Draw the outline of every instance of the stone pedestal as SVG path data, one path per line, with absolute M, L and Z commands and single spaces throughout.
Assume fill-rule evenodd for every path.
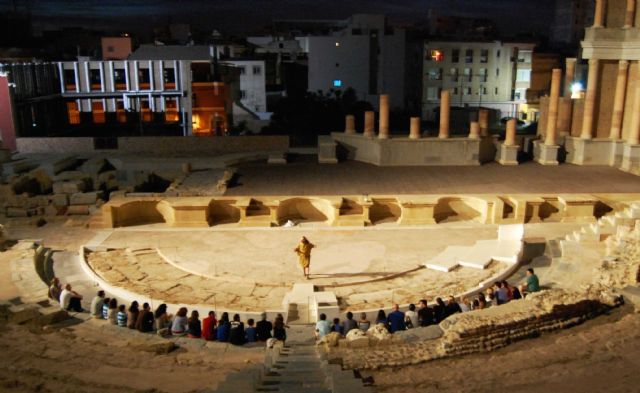
M 637 175 L 640 175 L 640 145 L 636 144 L 635 145 L 625 144 L 624 149 L 622 161 L 621 170 Z
M 615 142 L 610 139 L 601 138 L 595 139 L 587 139 L 572 137 L 565 137 L 565 147 L 567 151 L 567 162 L 577 165 L 610 165 L 611 160 L 612 146 Z
M 559 165 L 558 158 L 559 146 L 555 145 L 547 145 L 538 141 L 534 141 L 534 160 L 542 165 Z
M 611 143 L 611 149 L 610 160 L 609 165 L 615 167 L 619 167 L 622 165 L 624 149 L 625 145 L 624 141 L 620 140 L 612 140 Z
M 518 153 L 519 147 L 518 145 L 507 145 L 503 143 L 500 146 L 498 152 L 498 162 L 502 165 L 518 165 L 517 157 Z
M 471 122 L 470 125 L 470 129 L 469 138 L 472 139 L 479 139 L 480 137 L 480 126 L 479 122 L 475 121 L 477 122 Z
M 336 155 L 336 142 L 329 136 L 318 136 L 318 162 L 321 164 L 337 164 L 338 162 Z

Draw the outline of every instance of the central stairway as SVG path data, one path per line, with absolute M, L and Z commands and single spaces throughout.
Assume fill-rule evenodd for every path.
M 340 365 L 329 364 L 317 350 L 313 336 L 314 328 L 310 325 L 293 326 L 287 331 L 288 337 L 286 347 L 278 343 L 274 348 L 266 349 L 265 360 L 264 364 L 249 367 L 236 373 L 228 375 L 225 381 L 221 382 L 217 390 L 212 391 L 218 393 L 259 392 L 301 393 L 348 393 L 373 392 L 373 387 L 364 387 L 362 379 L 355 378 L 352 370 L 343 371 Z

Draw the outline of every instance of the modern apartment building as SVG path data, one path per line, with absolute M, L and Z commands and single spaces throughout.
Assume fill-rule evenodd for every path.
M 436 116 L 435 109 L 439 107 L 440 92 L 445 89 L 450 91 L 452 105 L 462 107 L 483 107 L 498 110 L 502 116 L 521 117 L 520 106 L 526 102 L 526 93 L 530 86 L 531 79 L 533 50 L 535 45 L 531 43 L 516 43 L 496 41 L 487 42 L 433 41 L 425 41 L 424 46 L 423 91 L 423 103 L 422 112 L 423 118 L 433 120 Z

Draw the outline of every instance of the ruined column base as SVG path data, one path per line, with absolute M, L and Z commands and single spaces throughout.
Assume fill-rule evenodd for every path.
M 559 149 L 560 147 L 556 145 L 549 146 L 540 141 L 536 141 L 534 144 L 534 160 L 542 165 L 559 165 L 558 156 Z
M 612 145 L 615 141 L 608 138 L 604 138 L 584 139 L 576 137 L 567 137 L 565 140 L 565 147 L 567 151 L 567 162 L 576 165 L 610 165 L 612 161 L 615 161 L 615 157 L 612 157 L 613 150 Z
M 329 136 L 318 136 L 318 162 L 321 164 L 337 164 L 338 162 L 336 154 L 336 149 L 337 143 Z
M 506 145 L 503 143 L 501 143 L 498 152 L 498 162 L 502 165 L 518 165 L 517 156 L 518 156 L 519 146 L 517 145 Z
M 612 140 L 611 147 L 611 152 L 609 165 L 615 167 L 620 167 L 622 164 L 625 144 L 623 140 Z
M 631 145 L 625 143 L 622 161 L 621 170 L 637 175 L 640 175 L 640 145 Z

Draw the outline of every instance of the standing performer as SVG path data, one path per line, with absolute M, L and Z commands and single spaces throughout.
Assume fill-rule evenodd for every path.
M 299 258 L 299 262 L 303 270 L 306 279 L 309 279 L 310 258 L 311 254 L 311 249 L 315 247 L 312 243 L 309 242 L 307 238 L 303 236 L 300 241 L 299 245 L 293 250 L 298 254 Z

